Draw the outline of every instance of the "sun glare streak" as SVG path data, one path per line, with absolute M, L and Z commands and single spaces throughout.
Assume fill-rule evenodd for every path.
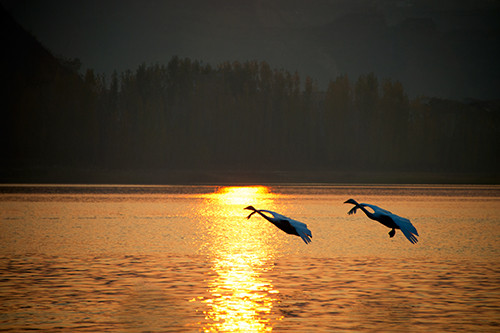
M 198 298 L 205 306 L 205 322 L 201 324 L 204 332 L 267 332 L 272 330 L 272 321 L 280 320 L 280 317 L 272 312 L 273 305 L 277 300 L 277 295 L 279 291 L 275 289 L 270 280 L 263 278 L 261 274 L 272 268 L 272 259 L 276 250 L 275 245 L 276 240 L 271 239 L 272 233 L 268 233 L 268 226 L 245 219 L 247 214 L 243 209 L 248 205 L 265 205 L 272 208 L 273 202 L 278 196 L 270 192 L 268 188 L 263 186 L 254 186 L 250 187 L 222 187 L 215 193 L 207 194 L 199 212 L 205 219 L 206 248 L 204 249 L 211 258 L 213 270 L 216 274 L 208 281 L 208 296 Z
M 214 199 L 225 206 L 236 205 L 248 205 L 257 200 L 262 201 L 267 198 L 271 198 L 276 195 L 271 193 L 267 187 L 263 186 L 248 186 L 244 187 L 224 187 L 220 188 L 217 192 L 211 194 L 207 194 L 205 197 L 210 199 Z

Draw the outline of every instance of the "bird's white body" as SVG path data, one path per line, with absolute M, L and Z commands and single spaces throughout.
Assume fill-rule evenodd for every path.
M 362 210 L 371 219 L 375 220 L 388 227 L 392 229 L 389 235 L 393 237 L 396 229 L 400 229 L 404 235 L 410 242 L 414 244 L 418 242 L 417 236 L 419 235 L 416 229 L 412 224 L 409 219 L 396 215 L 391 212 L 374 205 L 363 203 L 358 203 L 352 199 L 345 202 L 350 203 L 356 205 L 347 213 L 350 215 L 355 214 L 358 208 Z M 370 208 L 373 212 L 368 211 L 366 207 Z
M 311 242 L 312 232 L 308 229 L 306 224 L 290 218 L 275 212 L 267 210 L 258 210 L 250 206 L 246 208 L 254 211 L 247 217 L 249 218 L 255 213 L 257 213 L 273 224 L 280 229 L 289 234 L 300 236 L 305 243 L 307 244 Z M 270 216 L 263 213 L 265 213 L 272 215 Z
M 275 220 L 280 221 L 288 221 L 288 222 L 291 226 L 295 228 L 295 229 L 299 235 L 304 241 L 307 244 L 311 242 L 310 238 L 308 237 L 312 237 L 311 231 L 308 229 L 306 224 L 296 220 L 290 218 L 272 211 L 266 210 L 260 210 L 261 212 L 265 212 L 271 214 Z

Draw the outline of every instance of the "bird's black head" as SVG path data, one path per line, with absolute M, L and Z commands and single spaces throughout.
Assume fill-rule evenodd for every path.
M 357 203 L 354 199 L 350 199 L 346 201 L 343 203 L 357 204 Z
M 254 211 L 248 215 L 247 218 L 248 219 L 250 219 L 251 216 L 257 212 L 257 210 L 252 206 L 248 206 L 245 208 L 244 209 L 250 210 Z

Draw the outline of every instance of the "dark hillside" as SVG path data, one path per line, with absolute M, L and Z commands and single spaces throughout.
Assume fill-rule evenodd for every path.
M 2 48 L 0 65 L 2 73 L 1 101 L 2 105 L 1 139 L 5 143 L 2 157 L 2 164 L 17 168 L 49 166 L 60 163 L 76 162 L 79 158 L 78 150 L 82 145 L 84 132 L 78 129 L 85 124 L 84 118 L 85 106 L 82 99 L 86 91 L 83 81 L 75 70 L 79 61 L 63 61 L 56 58 L 31 35 L 18 25 L 3 8 L 0 8 L 0 16 Z

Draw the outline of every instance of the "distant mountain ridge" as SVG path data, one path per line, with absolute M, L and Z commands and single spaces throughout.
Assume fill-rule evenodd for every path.
M 352 81 L 362 74 L 373 72 L 380 78 L 389 78 L 402 82 L 411 98 L 422 95 L 457 100 L 468 98 L 481 99 L 498 99 L 500 82 L 500 2 L 487 0 L 467 1 L 358 0 L 354 1 L 308 0 L 239 1 L 227 0 L 208 1 L 196 0 L 153 2 L 122 1 L 114 2 L 91 0 L 83 2 L 47 2 L 33 3 L 29 9 L 20 2 L 4 0 L 20 23 L 30 29 L 54 52 L 82 59 L 85 66 L 110 76 L 115 69 L 119 72 L 138 67 L 143 61 L 148 64 L 165 63 L 175 55 L 199 60 L 214 66 L 225 61 L 265 61 L 275 68 L 283 68 L 292 72 L 297 70 L 302 77 L 309 75 L 317 81 L 321 90 L 326 90 L 329 81 L 340 75 L 348 75 Z

